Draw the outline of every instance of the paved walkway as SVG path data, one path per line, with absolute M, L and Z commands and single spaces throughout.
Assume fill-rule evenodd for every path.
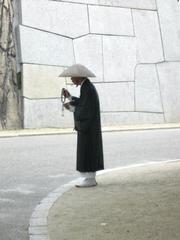
M 180 240 L 180 161 L 173 161 L 169 163 L 160 163 L 137 167 L 124 168 L 100 175 L 97 178 L 99 183 L 97 187 L 82 189 L 73 187 L 61 196 L 49 210 L 48 221 L 48 231 L 50 240 Z

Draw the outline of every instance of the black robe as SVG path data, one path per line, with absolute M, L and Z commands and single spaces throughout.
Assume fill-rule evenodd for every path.
M 100 110 L 99 99 L 98 94 L 93 84 L 87 78 L 81 87 L 80 98 L 72 97 L 72 101 L 71 104 L 75 106 L 74 118 L 75 128 L 77 132 L 77 171 L 84 172 L 93 172 L 104 169 L 103 153 L 103 149 L 101 129 Z

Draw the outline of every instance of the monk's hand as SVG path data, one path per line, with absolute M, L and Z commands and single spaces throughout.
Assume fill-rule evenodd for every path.
M 63 104 L 65 108 L 71 112 L 74 112 L 75 110 L 75 106 L 74 106 L 70 104 L 72 103 L 68 102 Z
M 65 103 L 63 104 L 65 108 L 69 110 L 70 108 L 70 103 Z
M 62 89 L 62 93 L 65 98 L 69 98 L 71 96 L 68 90 L 64 88 Z

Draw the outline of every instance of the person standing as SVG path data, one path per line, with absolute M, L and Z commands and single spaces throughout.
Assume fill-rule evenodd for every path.
M 103 148 L 102 135 L 101 130 L 100 107 L 98 94 L 95 87 L 87 77 L 95 77 L 95 75 L 88 69 L 84 66 L 80 64 L 74 64 L 63 72 L 59 77 L 71 77 L 72 82 L 77 86 L 81 86 L 80 93 L 80 97 L 78 98 L 73 96 L 69 93 L 67 89 L 63 89 L 63 95 L 68 98 L 70 102 L 64 104 L 64 107 L 74 113 L 74 127 L 77 132 L 77 159 L 76 170 L 80 172 L 81 177 L 81 181 L 75 187 L 89 187 L 97 185 L 96 176 L 96 171 L 104 169 Z

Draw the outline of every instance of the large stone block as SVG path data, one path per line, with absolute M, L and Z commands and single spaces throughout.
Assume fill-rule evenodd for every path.
M 62 2 L 43 0 L 21 0 L 22 18 L 22 24 L 28 26 L 48 31 L 67 36 L 74 38 L 85 34 L 89 33 L 87 6 L 86 5 L 74 4 Z
M 123 124 L 139 124 L 156 123 L 164 123 L 164 118 L 163 114 L 159 113 L 152 113 L 134 112 L 124 112 L 114 113 L 110 112 L 112 113 L 103 113 L 101 114 L 101 118 L 102 126 L 118 125 Z
M 137 59 L 139 63 L 152 63 L 159 62 L 164 60 L 163 53 L 160 31 L 158 20 L 157 12 L 153 11 L 137 10 L 133 10 L 133 15 L 135 30 L 135 34 L 137 38 L 137 48 L 138 46 L 137 55 Z
M 119 35 L 134 35 L 133 28 L 132 18 L 130 9 L 112 7 L 92 6 L 89 6 L 89 10 L 90 28 L 90 32 L 93 33 Z
M 111 82 L 112 81 L 134 81 L 134 69 L 136 65 L 136 39 L 133 37 L 126 37 L 108 36 L 104 36 L 103 39 L 103 44 L 104 66 L 104 77 L 105 81 Z
M 125 7 L 132 8 L 149 9 L 155 10 L 156 9 L 156 5 L 155 0 L 58 0 L 60 1 L 77 3 L 90 4 L 101 5 L 112 6 Z
M 94 83 L 99 95 L 101 108 L 101 111 L 128 111 L 133 111 L 134 109 L 134 83 L 129 82 L 127 83 Z M 80 87 L 76 87 L 75 85 L 68 85 L 67 87 L 68 91 L 72 94 L 70 95 L 78 97 L 80 96 Z
M 160 94 L 159 83 L 155 65 L 150 64 L 143 64 L 137 66 L 135 76 L 136 76 L 135 81 L 135 89 L 136 107 L 136 111 L 140 111 L 159 112 L 163 112 L 161 98 Z
M 167 62 L 169 63 L 165 63 L 159 64 L 157 66 L 159 75 L 160 85 L 163 103 L 165 118 L 167 122 L 179 122 L 180 120 L 180 63 L 173 63 Z
M 60 2 L 66 2 L 77 3 L 90 4 L 99 4 L 99 0 L 57 0 Z
M 92 78 L 92 80 L 97 81 L 102 81 L 103 79 L 103 62 L 102 43 L 102 36 L 89 35 L 75 40 L 73 41 L 74 43 L 75 59 L 77 63 L 81 63 L 86 66 L 95 73 L 96 77 L 97 78 Z
M 110 112 L 117 111 L 133 111 L 134 109 L 134 83 L 130 82 L 124 83 L 106 83 L 100 84 L 102 83 L 95 84 L 96 87 L 99 94 L 100 101 L 101 107 L 101 111 L 105 111 L 103 112 L 110 111 Z
M 20 45 L 20 51 L 21 63 L 29 63 L 46 64 L 51 65 L 68 66 L 73 64 L 74 63 L 74 59 L 73 48 L 72 40 L 70 39 L 53 34 L 33 29 L 28 27 L 21 26 L 19 27 Z
M 178 1 L 174 0 L 157 0 L 157 3 L 160 20 L 160 24 L 162 33 L 165 56 L 166 61 L 167 60 L 172 61 L 180 60 L 180 4 Z
M 27 97 L 28 98 L 51 98 L 60 97 L 61 91 L 62 88 L 65 87 L 65 79 L 59 77 L 60 73 L 65 69 L 62 67 L 51 66 L 39 65 L 23 64 L 23 96 Z
M 58 127 L 72 127 L 73 125 L 73 114 L 65 110 L 64 117 L 61 115 L 61 104 L 60 99 L 47 99 L 35 100 L 31 100 L 24 98 L 24 128 L 37 128 Z

